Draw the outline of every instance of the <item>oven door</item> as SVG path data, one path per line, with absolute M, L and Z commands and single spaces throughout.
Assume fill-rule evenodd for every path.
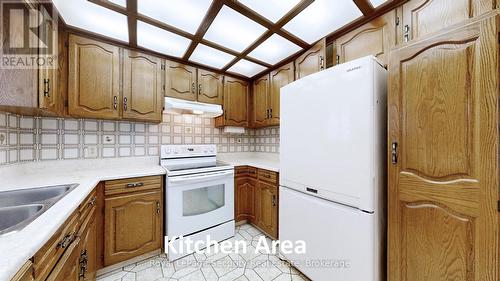
M 234 220 L 234 170 L 221 171 L 204 173 L 191 175 L 167 177 L 166 184 L 166 205 L 167 235 L 170 239 L 175 236 L 188 235 L 217 225 L 229 221 Z

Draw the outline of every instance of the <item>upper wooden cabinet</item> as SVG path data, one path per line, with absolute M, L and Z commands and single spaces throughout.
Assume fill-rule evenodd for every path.
M 498 128 L 499 105 L 499 38 L 500 16 L 495 16 L 463 25 L 391 51 L 388 94 L 389 145 L 388 159 L 392 159 L 388 167 L 388 234 L 389 252 L 388 281 L 452 280 L 497 280 L 499 226 L 497 204 L 499 189 L 499 164 L 498 155 L 500 139 Z M 453 10 L 453 5 L 458 5 L 464 1 L 448 1 L 448 8 Z
M 396 45 L 396 12 L 393 10 L 348 33 L 340 38 L 336 39 L 336 48 L 337 54 L 336 63 L 343 63 L 362 57 L 369 55 L 373 55 L 382 61 L 387 66 L 389 50 Z
M 124 118 L 138 120 L 148 120 L 160 122 L 162 119 L 162 113 L 164 100 L 163 97 L 163 84 L 162 59 L 133 51 L 124 50 L 123 77 L 123 92 L 122 109 Z
M 253 98 L 253 122 L 255 127 L 262 127 L 268 125 L 269 115 L 269 108 L 268 104 L 269 92 L 270 89 L 269 84 L 269 74 L 262 77 L 255 80 L 253 84 L 252 94 Z
M 196 68 L 194 67 L 171 61 L 167 61 L 166 65 L 165 92 L 165 96 L 187 100 L 196 101 L 197 97 L 197 80 Z
M 249 87 L 248 82 L 238 79 L 230 77 L 225 77 L 224 86 L 224 114 L 216 119 L 215 126 L 240 126 L 244 127 L 248 126 L 248 95 Z
M 297 80 L 308 75 L 318 72 L 325 69 L 326 63 L 325 59 L 326 57 L 326 40 L 322 39 L 305 53 L 295 60 L 295 79 Z
M 119 101 L 120 97 L 120 48 L 112 45 L 81 37 L 70 35 L 69 40 L 69 60 L 68 95 L 69 103 L 68 110 L 70 115 L 81 117 L 112 119 L 118 119 L 120 115 Z
M 480 15 L 492 10 L 494 7 L 495 0 L 463 0 L 459 1 L 455 0 L 411 0 L 403 5 L 401 9 L 401 30 L 402 36 L 399 37 L 398 43 L 405 42 L 419 38 L 431 33 L 441 30 L 464 21 L 467 19 Z
M 270 113 L 269 114 L 269 122 L 268 124 L 273 126 L 280 124 L 280 92 L 282 87 L 294 81 L 294 63 L 290 63 L 275 70 L 270 73 L 270 93 L 268 101 Z
M 223 80 L 224 76 L 213 72 L 201 69 L 198 69 L 197 80 L 198 84 L 197 89 L 198 96 L 197 100 L 200 102 L 222 105 L 223 101 Z

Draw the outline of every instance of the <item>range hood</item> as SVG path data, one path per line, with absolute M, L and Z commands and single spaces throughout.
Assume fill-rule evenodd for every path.
M 202 116 L 202 117 L 213 118 L 223 115 L 222 105 L 217 105 L 198 102 L 190 101 L 167 97 L 165 99 L 165 108 L 164 112 L 171 114 L 192 114 Z

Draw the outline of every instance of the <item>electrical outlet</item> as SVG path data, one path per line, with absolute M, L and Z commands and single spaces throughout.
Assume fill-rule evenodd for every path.
M 6 134 L 2 132 L 0 134 L 0 145 L 2 145 L 6 144 Z
M 103 144 L 114 144 L 115 142 L 115 135 L 104 135 L 103 138 Z

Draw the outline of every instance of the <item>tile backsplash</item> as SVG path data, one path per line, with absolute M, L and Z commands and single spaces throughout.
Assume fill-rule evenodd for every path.
M 223 133 L 221 129 L 214 127 L 214 119 L 188 115 L 164 115 L 162 124 L 153 124 L 124 121 L 117 121 L 21 116 L 13 114 L 0 112 L 0 165 L 11 164 L 28 161 L 37 161 L 71 159 L 87 159 L 144 156 L 155 156 L 159 154 L 159 147 L 163 144 L 216 144 L 219 153 L 238 152 L 257 152 L 279 153 L 279 127 L 275 127 L 259 129 L 247 129 L 244 135 L 230 135 Z

